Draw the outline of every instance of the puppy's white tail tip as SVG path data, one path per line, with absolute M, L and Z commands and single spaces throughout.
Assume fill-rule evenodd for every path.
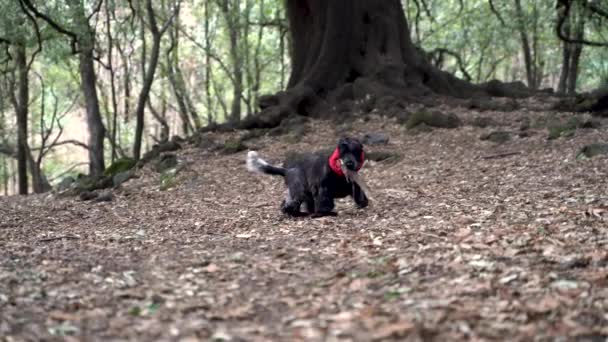
M 247 155 L 246 164 L 248 171 L 253 172 L 260 172 L 260 164 L 263 164 L 257 152 L 255 151 L 249 151 Z
M 247 157 L 248 161 L 250 159 L 256 159 L 258 158 L 258 154 L 257 151 L 254 151 L 252 150 L 248 152 Z

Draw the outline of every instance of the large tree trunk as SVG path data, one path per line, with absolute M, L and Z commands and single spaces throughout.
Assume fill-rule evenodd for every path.
M 321 109 L 330 101 L 340 101 L 368 97 L 376 98 L 391 96 L 406 100 L 434 93 L 456 96 L 470 95 L 481 89 L 433 67 L 428 62 L 424 54 L 412 44 L 400 0 L 335 0 L 331 1 L 317 0 L 288 0 L 286 4 L 292 39 L 292 70 L 286 90 L 273 96 L 265 96 L 260 99 L 261 114 L 249 118 L 240 126 L 245 128 L 272 127 L 290 114 L 312 115 L 328 112 Z

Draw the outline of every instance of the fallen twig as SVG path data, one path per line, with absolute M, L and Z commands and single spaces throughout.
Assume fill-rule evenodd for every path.
M 38 242 L 47 242 L 64 239 L 71 239 L 73 240 L 80 239 L 80 237 L 73 235 L 63 235 L 61 236 L 51 237 L 38 240 Z
M 480 157 L 483 159 L 494 159 L 506 157 L 510 156 L 517 155 L 521 154 L 521 152 L 517 151 L 513 152 L 508 152 L 490 155 Z

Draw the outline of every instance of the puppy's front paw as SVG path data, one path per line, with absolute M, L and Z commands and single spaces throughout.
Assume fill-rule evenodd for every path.
M 316 212 L 311 215 L 312 218 L 317 218 L 329 216 L 333 216 L 334 217 L 339 215 L 337 213 L 332 211 L 327 211 L 329 212 Z

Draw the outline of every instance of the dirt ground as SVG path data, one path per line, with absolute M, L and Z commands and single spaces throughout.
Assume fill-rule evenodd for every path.
M 41 340 L 137 340 L 328 341 L 413 340 L 603 341 L 608 335 L 608 157 L 583 160 L 575 158 L 582 145 L 608 141 L 608 121 L 602 129 L 578 129 L 573 137 L 547 140 L 547 128 L 530 128 L 528 137 L 518 137 L 520 125 L 527 118 L 533 122 L 550 114 L 526 109 L 505 113 L 446 108 L 468 123 L 478 116 L 494 118 L 495 127 L 478 128 L 467 124 L 457 129 L 436 129 L 428 133 L 411 134 L 393 120 L 374 116 L 366 122 L 359 118 L 347 132 L 355 136 L 378 131 L 390 135 L 388 146 L 368 146 L 365 151 L 387 151 L 399 154 L 402 159 L 367 163 L 361 171 L 372 191 L 371 207 L 358 211 L 347 198 L 338 202 L 339 217 L 290 219 L 283 217 L 277 209 L 285 190 L 281 179 L 246 172 L 244 151 L 229 156 L 189 147 L 179 152 L 179 159 L 185 166 L 172 189 L 160 191 L 158 174 L 148 167 L 115 192 L 113 202 L 97 203 L 50 195 L 0 198 L 0 341 Z M 289 143 L 289 136 L 261 137 L 248 143 L 264 157 L 278 163 L 288 150 L 302 151 L 333 146 L 343 125 L 317 121 L 309 123 L 309 132 L 299 143 Z M 478 139 L 481 135 L 497 129 L 514 132 L 513 138 L 502 145 Z

